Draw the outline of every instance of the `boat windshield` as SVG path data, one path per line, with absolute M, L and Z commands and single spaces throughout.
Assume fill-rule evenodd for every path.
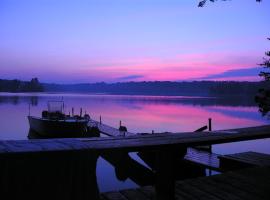
M 49 101 L 48 104 L 48 112 L 53 113 L 60 112 L 58 113 L 63 113 L 64 111 L 64 102 L 62 101 Z

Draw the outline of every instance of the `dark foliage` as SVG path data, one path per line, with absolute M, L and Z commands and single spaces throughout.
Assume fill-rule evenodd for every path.
M 198 7 L 203 7 L 206 3 L 207 1 L 214 2 L 219 0 L 203 0 L 199 2 Z M 256 2 L 260 2 L 263 0 L 256 0 Z M 224 1 L 228 1 L 226 0 L 221 0 Z
M 264 71 L 260 72 L 259 76 L 263 77 L 268 87 L 261 87 L 263 88 L 259 90 L 258 93 L 255 98 L 255 101 L 258 103 L 259 109 L 263 116 L 268 115 L 266 116 L 270 117 L 270 113 L 269 115 L 270 109 L 270 70 L 270 51 L 269 51 L 265 53 L 266 57 L 263 58 L 263 63 L 262 63 L 259 65 L 264 67 Z M 270 38 L 267 39 L 270 40 Z
M 166 95 L 171 96 L 175 95 L 177 96 L 181 95 L 194 96 L 245 96 L 255 96 L 259 88 L 266 87 L 265 82 L 245 82 L 225 81 L 221 82 L 209 81 L 178 82 L 162 81 L 155 81 L 153 82 L 136 82 L 114 83 L 110 83 L 112 84 L 101 82 L 102 83 L 84 84 L 73 84 L 69 85 L 51 84 L 44 84 L 45 91 L 52 92 L 75 92 L 98 93 L 115 94 L 138 95 Z
M 42 84 L 40 84 L 37 78 L 34 78 L 30 80 L 32 81 L 26 82 L 28 81 L 21 81 L 16 79 L 14 80 L 6 80 L 0 79 L 0 92 L 41 92 L 43 91 L 43 87 Z

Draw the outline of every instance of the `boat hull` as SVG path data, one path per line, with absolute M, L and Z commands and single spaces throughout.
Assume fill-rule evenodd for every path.
M 52 120 L 40 118 L 36 117 L 28 116 L 29 125 L 31 130 L 34 131 L 41 136 L 51 138 L 62 138 L 81 137 L 87 137 L 87 127 L 88 121 L 86 120 Z

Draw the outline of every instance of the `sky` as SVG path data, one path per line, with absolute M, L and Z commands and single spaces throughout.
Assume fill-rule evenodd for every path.
M 22 0 L 0 0 L 0 79 L 15 79 L 28 80 L 37 76 L 41 82 L 68 83 L 118 82 L 135 81 L 181 81 L 204 80 L 221 80 L 254 81 L 261 80 L 257 73 L 262 69 L 258 65 L 262 60 L 265 51 L 269 50 L 270 42 L 265 38 L 270 37 L 269 17 L 270 19 L 270 0 L 263 0 L 260 4 L 254 0 L 237 0 L 209 2 L 202 8 L 197 7 L 199 0 Z

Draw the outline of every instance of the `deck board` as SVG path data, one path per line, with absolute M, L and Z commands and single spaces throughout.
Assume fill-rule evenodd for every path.
M 130 136 L 134 135 L 134 133 L 121 131 L 120 130 L 110 126 L 106 124 L 101 123 L 97 121 L 91 119 L 88 124 L 88 126 L 93 127 L 97 127 L 101 133 L 102 133 L 108 136 L 114 136 L 112 137 L 123 136 Z
M 240 153 L 225 155 L 219 156 L 220 162 L 220 167 L 227 170 L 231 170 L 239 168 L 249 167 L 260 166 L 270 166 L 270 155 L 266 154 L 259 153 L 255 152 L 242 152 L 244 153 Z
M 198 178 L 179 181 L 176 184 L 176 200 L 195 200 L 199 199 L 206 200 L 248 200 L 266 200 L 270 199 L 270 184 L 264 180 L 270 180 L 270 167 L 256 167 L 253 168 L 238 170 L 232 172 L 228 172 L 212 176 Z M 128 197 L 127 199 L 132 200 L 138 199 L 142 192 L 148 199 L 154 199 L 154 188 L 151 186 L 141 188 L 137 189 L 133 189 L 133 193 L 131 191 L 132 189 L 128 190 L 130 194 L 136 194 Z M 119 193 L 123 193 L 121 190 Z
M 132 200 L 149 200 L 149 198 L 147 196 L 142 193 L 138 192 L 137 190 L 131 189 L 126 189 L 128 190 L 123 190 L 119 192 L 127 198 L 127 199 Z
M 220 164 L 218 156 L 220 155 L 206 151 L 200 150 L 198 150 L 194 148 L 188 148 L 187 150 L 187 154 L 185 155 L 184 160 L 200 165 L 209 169 L 215 170 L 218 171 L 222 171 L 221 167 L 220 169 Z

